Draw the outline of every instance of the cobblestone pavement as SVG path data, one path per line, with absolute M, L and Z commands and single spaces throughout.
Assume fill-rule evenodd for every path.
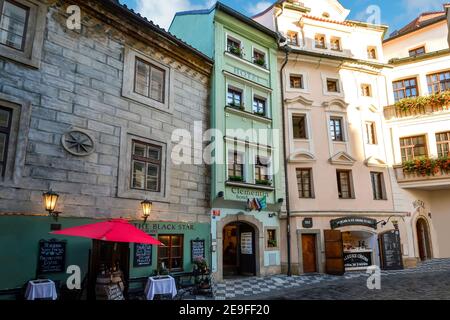
M 325 275 L 306 275 L 289 277 L 281 275 L 261 278 L 254 277 L 245 279 L 227 280 L 223 283 L 216 284 L 215 293 L 215 299 L 219 300 L 228 299 L 269 300 L 365 300 L 438 299 L 450 300 L 450 259 L 430 260 L 421 264 L 417 268 L 395 271 L 383 271 L 381 275 L 381 290 L 369 290 L 366 285 L 368 274 L 360 272 L 356 273 L 348 273 L 341 277 Z

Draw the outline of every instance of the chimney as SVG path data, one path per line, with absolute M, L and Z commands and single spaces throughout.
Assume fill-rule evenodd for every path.
M 448 31 L 448 39 L 449 49 L 450 47 L 450 3 L 447 3 L 443 5 L 446 15 L 447 19 Z

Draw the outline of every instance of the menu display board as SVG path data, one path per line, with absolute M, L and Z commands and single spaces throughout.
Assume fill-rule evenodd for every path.
M 399 230 L 391 230 L 380 235 L 380 242 L 382 269 L 385 270 L 399 270 L 403 269 L 403 263 Z
M 196 258 L 205 258 L 205 240 L 195 239 L 197 240 L 191 240 L 191 258 L 193 262 Z
M 123 293 L 118 284 L 114 284 L 110 285 L 105 288 L 106 290 L 107 299 L 110 300 L 125 300 L 123 294 Z
M 135 243 L 134 246 L 134 253 L 133 266 L 135 267 L 139 267 L 150 266 L 152 263 L 152 245 L 146 244 L 139 244 Z
M 58 273 L 65 272 L 66 246 L 66 241 L 61 241 L 54 239 L 50 240 L 42 240 L 39 242 L 38 261 L 38 274 L 51 273 Z
M 248 255 L 252 255 L 253 253 L 253 241 L 252 232 L 243 232 L 245 233 L 241 233 L 241 254 Z
M 346 269 L 353 268 L 366 268 L 372 265 L 372 252 L 344 252 L 344 265 Z

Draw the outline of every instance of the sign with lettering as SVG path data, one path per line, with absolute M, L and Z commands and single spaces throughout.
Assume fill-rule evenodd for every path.
M 400 234 L 399 230 L 391 230 L 380 235 L 379 238 L 381 254 L 381 265 L 383 270 L 399 270 L 403 269 L 403 263 L 401 245 L 400 238 Z
M 344 264 L 345 268 L 366 268 L 372 265 L 372 252 L 344 252 Z
M 252 232 L 243 232 L 245 233 L 241 233 L 241 254 L 248 255 L 252 255 L 253 253 L 253 241 Z
M 107 297 L 107 300 L 125 300 L 123 294 L 123 293 L 118 284 L 111 284 L 105 288 Z
M 313 226 L 313 219 L 311 218 L 304 218 L 302 222 L 302 224 L 303 228 L 307 228 L 306 229 L 314 227 Z
M 231 191 L 231 195 L 235 200 L 246 201 L 246 203 L 248 199 L 261 198 L 267 197 L 266 198 L 266 199 L 270 199 L 270 191 L 259 190 L 255 190 L 244 188 L 237 187 L 233 187 L 228 190 Z M 230 195 L 229 192 L 228 195 Z
M 263 78 L 262 78 L 257 75 L 245 70 L 241 69 L 237 67 L 234 67 L 234 74 L 246 79 L 263 85 L 267 85 L 267 80 Z
M 345 217 L 336 219 L 330 221 L 331 228 L 334 229 L 346 226 L 355 226 L 353 225 L 371 227 L 369 228 L 377 229 L 377 221 L 374 219 L 363 217 Z
M 155 223 L 147 222 L 146 224 L 140 223 L 134 223 L 135 226 L 145 232 L 150 234 L 154 234 L 168 232 L 172 231 L 177 232 L 192 231 L 196 230 L 193 223 Z
M 191 258 L 193 262 L 196 258 L 205 258 L 205 240 L 195 239 L 196 240 L 191 240 Z
M 135 267 L 139 267 L 150 266 L 152 263 L 152 245 L 146 244 L 139 244 L 135 243 L 134 246 L 134 259 L 133 266 Z
M 38 274 L 49 273 L 58 273 L 65 272 L 66 246 L 66 241 L 61 241 L 54 239 L 50 240 L 42 240 L 39 242 L 38 263 Z

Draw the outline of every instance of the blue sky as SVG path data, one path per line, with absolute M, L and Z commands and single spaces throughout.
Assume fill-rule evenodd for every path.
M 428 11 L 441 10 L 443 3 L 448 2 L 445 0 L 339 0 L 345 7 L 351 10 L 350 19 L 366 21 L 369 15 L 365 13 L 368 6 L 375 5 L 381 9 L 381 22 L 390 26 L 389 33 L 401 27 L 416 17 L 422 12 Z M 214 0 L 119 0 L 126 4 L 161 26 L 167 28 L 175 12 L 179 11 L 204 8 L 211 6 Z M 268 7 L 268 6 L 276 0 L 222 0 L 220 1 L 238 10 L 247 15 L 251 15 Z

